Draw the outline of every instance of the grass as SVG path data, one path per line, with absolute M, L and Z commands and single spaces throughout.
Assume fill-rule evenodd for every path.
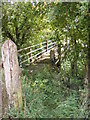
M 49 64 L 41 64 L 43 63 L 37 65 L 33 65 L 28 68 L 29 70 L 28 72 L 27 69 L 22 72 L 21 80 L 22 82 L 23 103 L 23 109 L 19 113 L 13 109 L 13 108 L 9 110 L 8 114 L 10 115 L 8 116 L 23 118 L 84 118 L 88 117 L 88 112 L 87 110 L 85 111 L 81 104 L 81 102 L 82 101 L 83 101 L 83 96 L 81 97 L 80 95 L 78 89 L 73 89 L 68 88 L 67 83 L 69 78 L 66 77 L 66 80 L 64 76 L 59 74 L 57 70 Z M 73 78 L 69 81 L 75 81 L 75 84 L 73 85 L 80 84 L 81 84 L 81 81 Z M 81 88 L 83 92 L 85 90 Z M 74 83 L 72 82 L 71 82 L 72 84 Z M 81 99 L 81 100 L 80 102 L 80 97 Z

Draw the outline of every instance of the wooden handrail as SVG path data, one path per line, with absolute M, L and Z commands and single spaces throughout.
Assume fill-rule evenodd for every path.
M 35 47 L 40 45 L 40 43 L 32 46 L 31 46 L 18 50 L 18 52 L 20 52 L 24 50 L 26 50 L 30 48 Z M 45 43 L 46 43 L 46 42 L 45 41 Z M 42 42 L 42 44 L 43 44 L 43 43 Z
M 46 52 L 46 49 L 42 51 L 31 57 L 21 62 L 20 64 L 24 63 L 33 58 L 37 57 L 38 55 L 43 53 Z M 48 50 L 49 50 L 55 46 L 54 44 L 53 46 L 49 47 Z
M 41 52 L 40 52 L 37 54 L 33 56 L 32 57 L 33 58 L 42 53 L 46 51 L 44 50 Z M 31 59 L 31 57 L 27 59 L 21 62 L 20 64 L 24 63 L 29 60 Z
M 21 59 L 23 57 L 27 55 L 29 55 L 29 58 L 23 61 L 20 64 L 22 64 L 28 61 L 29 59 L 31 64 L 33 58 L 35 58 L 36 61 L 36 58 L 40 57 L 41 54 L 48 52 L 48 50 L 52 49 L 54 47 L 59 45 L 57 45 L 57 43 L 54 40 L 52 41 L 52 40 L 46 40 L 46 42 L 41 42 L 42 43 L 36 44 L 36 45 L 32 45 L 32 46 L 30 46 L 23 49 L 18 50 L 19 52 L 23 50 L 30 49 L 29 52 L 25 54 L 20 56 Z M 67 44 L 67 46 L 64 46 L 62 48 L 65 48 L 61 51 L 61 55 L 63 55 L 67 49 L 68 50 L 67 46 L 69 46 L 69 44 Z M 42 44 L 42 47 L 38 48 L 35 49 L 34 47 L 36 47 L 36 46 L 40 46 L 40 44 Z M 37 52 L 37 54 L 32 55 L 32 53 Z M 42 51 L 39 52 L 39 50 L 42 50 Z M 31 49 L 34 48 L 34 50 Z M 44 45 L 44 44 L 46 44 Z M 43 50 L 43 49 L 45 49 Z M 38 52 L 37 51 L 38 51 Z M 36 58 L 35 58 L 36 57 Z
M 43 47 L 36 49 L 25 54 L 20 56 L 20 58 L 24 57 L 25 56 L 31 54 L 29 53 L 33 53 L 46 47 L 46 45 L 43 46 Z M 49 45 L 48 43 L 48 47 L 51 45 L 55 44 L 54 43 L 50 43 Z M 29 48 L 30 48 L 30 47 L 29 46 Z
M 37 51 L 42 49 L 42 48 L 46 47 L 46 45 L 42 47 L 34 50 L 30 52 L 29 52 L 26 54 L 20 56 L 21 59 L 22 57 L 30 54 L 31 53 L 33 53 Z
M 48 43 L 48 48 L 49 46 L 54 44 L 54 42 L 49 44 Z
M 18 50 L 18 53 L 24 50 L 28 50 L 27 49 L 35 47 L 40 45 L 40 42 L 39 44 L 33 45 L 22 49 Z M 45 44 L 47 42 L 41 42 L 41 44 Z M 53 43 L 53 40 L 48 40 L 48 42 L 52 41 Z
M 54 47 L 56 46 L 56 42 L 54 40 L 46 40 L 46 42 L 41 42 L 41 43 L 34 45 L 18 50 L 18 53 L 24 50 L 26 50 L 29 49 L 29 52 L 19 56 L 20 57 L 20 60 L 23 57 L 27 56 L 27 55 L 30 55 L 28 56 L 29 58 L 26 59 L 27 59 L 20 62 L 20 65 L 28 61 L 29 59 L 31 64 L 32 63 L 32 60 L 36 60 L 36 58 L 40 57 L 41 54 L 48 52 L 48 50 L 52 49 Z M 42 44 L 42 47 L 37 47 L 40 46 L 40 44 Z M 37 52 L 36 55 L 35 52 Z M 34 53 L 34 55 L 31 54 Z M 40 52 L 39 50 L 41 50 Z M 32 50 L 33 47 L 33 50 Z M 35 58 L 35 57 L 37 57 Z

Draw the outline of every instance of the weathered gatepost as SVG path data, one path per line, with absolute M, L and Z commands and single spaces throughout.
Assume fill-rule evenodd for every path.
M 2 116 L 2 93 L 1 80 L 1 75 L 0 77 L 0 119 Z
M 22 107 L 22 94 L 21 89 L 20 74 L 20 70 L 18 62 L 17 51 L 17 47 L 14 42 L 10 40 L 6 40 L 3 45 L 1 49 L 2 55 L 2 60 L 4 72 L 5 79 L 5 83 L 6 89 L 8 96 L 8 102 L 9 100 L 8 105 L 9 109 L 12 105 L 13 106 L 15 107 L 15 109 L 20 110 Z

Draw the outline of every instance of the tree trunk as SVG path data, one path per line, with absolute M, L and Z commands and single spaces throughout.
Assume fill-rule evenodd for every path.
M 77 46 L 76 37 L 74 41 L 75 43 L 74 42 L 75 46 L 75 54 L 74 59 L 75 57 L 74 62 L 74 69 L 75 75 L 77 78 L 77 62 L 78 54 L 77 56 L 78 52 L 77 49 L 78 51 Z
M 88 23 L 88 108 L 89 110 L 90 108 L 90 27 Z M 90 9 L 90 1 L 88 4 L 88 21 L 89 23 L 90 17 L 89 18 Z
M 75 39 L 74 37 L 72 44 L 74 47 L 74 58 L 71 62 L 71 65 L 72 77 L 77 77 L 77 62 L 78 57 L 78 53 L 77 49 L 78 51 L 77 46 L 76 37 Z M 73 36 L 75 37 L 75 35 Z
M 61 72 L 61 43 L 62 42 L 58 43 L 58 56 L 59 62 L 58 62 L 60 69 Z

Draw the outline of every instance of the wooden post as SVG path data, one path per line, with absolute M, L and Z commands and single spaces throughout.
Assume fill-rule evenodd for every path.
M 29 52 L 30 52 L 29 56 L 30 58 L 30 62 L 32 62 L 32 57 L 31 48 L 29 48 Z
M 46 40 L 46 53 L 48 50 L 48 40 Z
M 3 116 L 7 117 L 8 107 L 8 102 L 6 89 L 5 84 L 4 76 L 3 72 L 4 74 L 3 69 L 3 65 L 1 61 L 0 63 L 0 120 Z
M 56 51 L 52 50 L 50 52 L 50 60 L 53 66 L 55 63 L 55 52 Z
M 0 74 L 0 119 L 2 116 L 2 93 L 1 80 L 1 72 Z
M 9 104 L 8 102 L 9 109 L 11 105 L 14 105 L 15 109 L 16 109 L 20 110 L 22 107 L 22 96 L 21 89 L 20 74 L 20 70 L 18 62 L 17 52 L 17 48 L 15 44 L 10 40 L 6 40 L 2 47 L 1 51 L 2 53 L 2 59 L 4 72 L 5 80 L 6 89 L 8 96 Z
M 56 51 L 57 47 L 56 49 L 57 45 L 56 47 L 56 42 L 54 42 L 54 49 L 55 53 Z

